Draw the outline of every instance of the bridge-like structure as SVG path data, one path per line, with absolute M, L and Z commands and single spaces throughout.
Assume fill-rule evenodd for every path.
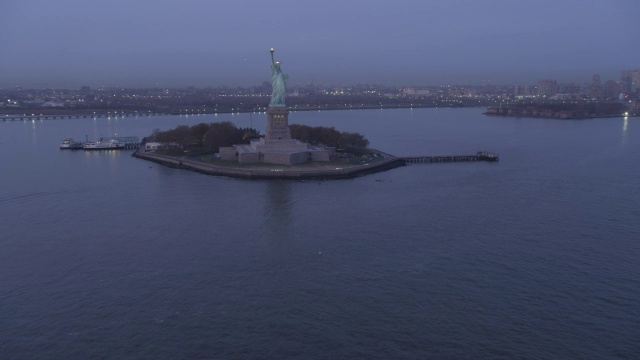
M 406 163 L 429 163 L 452 162 L 469 162 L 482 161 L 495 162 L 499 161 L 499 155 L 496 153 L 492 153 L 484 151 L 480 151 L 473 155 L 453 155 L 431 156 L 418 156 L 400 157 Z
M 17 114 L 9 115 L 0 115 L 0 119 L 3 121 L 12 121 L 35 120 L 75 119 L 88 118 L 113 118 L 136 117 L 165 116 L 172 115 L 168 113 L 146 112 L 108 112 L 106 113 L 76 114 L 30 114 L 15 115 Z

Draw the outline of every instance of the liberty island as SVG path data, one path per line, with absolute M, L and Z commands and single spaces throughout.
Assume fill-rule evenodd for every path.
M 228 142 L 231 146 L 217 146 L 218 151 L 217 155 L 186 156 L 182 150 L 165 153 L 155 150 L 172 145 L 155 143 L 153 147 L 146 146 L 134 152 L 133 156 L 167 165 L 208 174 L 255 179 L 336 179 L 351 178 L 403 166 L 407 163 L 436 163 L 443 162 L 498 161 L 498 155 L 482 151 L 472 155 L 418 156 L 398 157 L 373 149 L 366 149 L 368 141 L 359 134 L 344 133 L 340 135 L 354 136 L 363 140 L 352 152 L 339 151 L 336 147 L 318 143 L 314 145 L 292 137 L 289 122 L 289 113 L 285 100 L 287 76 L 282 71 L 281 63 L 274 58 L 275 49 L 271 48 L 271 73 L 272 91 L 270 103 L 266 111 L 267 119 L 265 137 L 257 137 L 244 144 Z M 231 124 L 218 124 L 222 127 L 233 128 Z M 333 127 L 324 129 L 339 134 Z M 234 129 L 224 134 L 233 134 Z M 218 134 L 213 136 L 222 137 Z
M 336 154 L 336 146 L 314 145 L 292 138 L 289 123 L 289 110 L 285 102 L 285 85 L 287 77 L 283 72 L 280 61 L 274 59 L 274 48 L 269 50 L 271 55 L 271 73 L 272 91 L 270 103 L 266 111 L 267 119 L 265 136 L 250 140 L 248 144 L 235 144 L 231 146 L 220 146 L 216 161 L 202 161 L 209 159 L 175 156 L 149 151 L 148 147 L 144 147 L 135 152 L 132 156 L 168 165 L 214 175 L 222 175 L 234 177 L 265 179 L 303 179 L 310 178 L 319 179 L 348 178 L 385 170 L 404 165 L 404 160 L 375 150 L 363 149 L 365 156 L 355 163 L 333 158 L 331 154 Z

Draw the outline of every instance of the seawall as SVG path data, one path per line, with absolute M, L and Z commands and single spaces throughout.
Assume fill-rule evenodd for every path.
M 245 168 L 220 166 L 182 158 L 177 158 L 169 156 L 146 152 L 141 148 L 136 151 L 131 155 L 134 157 L 155 162 L 166 166 L 194 171 L 210 175 L 223 176 L 250 179 L 278 179 L 303 180 L 312 179 L 316 180 L 333 179 L 344 179 L 353 178 L 365 175 L 388 170 L 405 165 L 404 159 L 393 157 L 387 157 L 374 163 L 352 166 L 344 168 L 337 167 L 332 169 L 327 168 L 323 169 L 312 169 L 298 168 L 276 169 L 249 167 Z

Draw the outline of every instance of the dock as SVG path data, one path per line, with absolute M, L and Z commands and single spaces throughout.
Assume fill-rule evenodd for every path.
M 406 163 L 430 163 L 453 162 L 469 162 L 482 161 L 495 162 L 499 161 L 499 155 L 496 153 L 492 153 L 484 151 L 480 151 L 473 155 L 453 155 L 431 156 L 419 156 L 399 157 Z

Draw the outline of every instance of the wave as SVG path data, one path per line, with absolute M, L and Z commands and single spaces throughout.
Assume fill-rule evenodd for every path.
M 37 192 L 18 194 L 12 194 L 4 196 L 0 196 L 0 204 L 4 204 L 18 201 L 34 199 L 43 198 L 54 196 L 70 194 L 89 193 L 91 192 L 103 190 L 108 188 L 108 186 L 92 186 L 90 187 L 85 187 L 69 189 L 62 190 L 56 191 L 47 191 Z

